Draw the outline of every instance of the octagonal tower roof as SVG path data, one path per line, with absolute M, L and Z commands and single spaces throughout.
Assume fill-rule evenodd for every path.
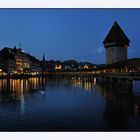
M 128 45 L 129 47 L 129 44 L 130 40 L 128 38 L 125 34 L 124 32 L 116 21 L 113 23 L 113 24 L 112 28 L 111 28 L 104 41 L 103 42 L 105 46 L 106 47 L 113 46 L 113 43 L 115 45 L 119 44 L 124 45 Z

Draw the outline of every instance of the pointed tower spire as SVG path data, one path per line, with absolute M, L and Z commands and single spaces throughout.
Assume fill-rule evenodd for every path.
M 105 49 L 107 47 L 109 47 L 113 45 L 113 47 L 115 42 L 117 45 L 124 45 L 124 44 L 128 46 L 129 46 L 130 41 L 121 28 L 117 22 L 116 20 L 113 24 L 113 25 L 106 37 L 103 42 L 104 44 Z
M 45 56 L 43 52 L 43 57 L 42 61 L 45 61 Z

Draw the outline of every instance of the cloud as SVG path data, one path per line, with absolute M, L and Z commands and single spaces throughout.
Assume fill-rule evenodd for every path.
M 92 53 L 96 54 L 100 54 L 104 52 L 106 50 L 102 47 L 99 47 L 95 48 L 93 51 L 92 49 Z

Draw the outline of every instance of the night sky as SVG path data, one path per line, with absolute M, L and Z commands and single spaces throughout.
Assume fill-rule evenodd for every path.
M 47 60 L 59 60 L 63 61 L 65 60 L 74 59 L 78 61 L 86 61 L 99 64 L 101 63 L 105 63 L 105 50 L 102 43 L 111 27 L 114 21 L 117 21 L 124 31 L 130 40 L 130 45 L 128 55 L 129 58 L 136 57 L 140 57 L 140 9 L 0 9 L 0 48 L 9 47 L 14 47 L 14 45 L 18 48 L 21 42 L 21 47 L 25 52 L 29 52 L 30 54 L 35 56 L 39 59 L 42 59 L 43 52 Z

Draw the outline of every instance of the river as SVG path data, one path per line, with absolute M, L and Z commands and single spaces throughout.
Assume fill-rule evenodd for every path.
M 140 131 L 140 96 L 139 92 L 135 92 L 126 88 L 112 87 L 98 84 L 95 79 L 92 81 L 83 81 L 79 79 L 74 79 L 70 80 L 64 79 L 58 79 L 36 78 L 31 78 L 27 79 L 12 79 L 8 80 L 6 79 L 0 80 L 0 131 Z

